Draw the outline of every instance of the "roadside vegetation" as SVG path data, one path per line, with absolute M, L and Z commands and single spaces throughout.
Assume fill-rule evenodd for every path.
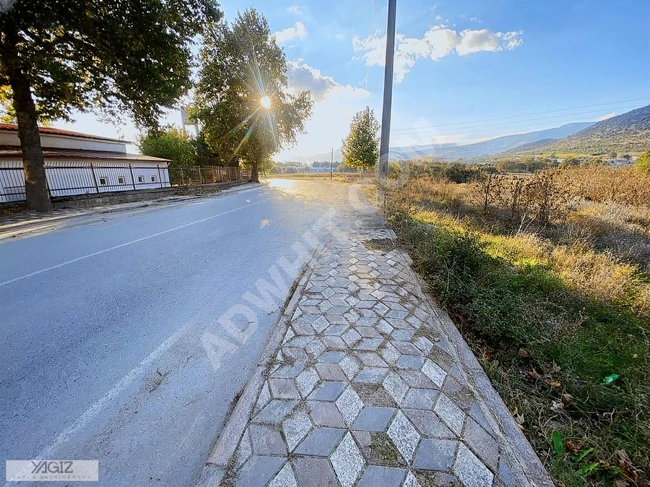
M 634 167 L 581 166 L 547 170 L 525 175 L 500 173 L 493 168 L 420 165 L 412 167 L 407 185 L 389 194 L 386 210 L 390 222 L 438 301 L 450 314 L 481 361 L 490 378 L 559 486 L 647 485 L 650 462 L 650 174 Z

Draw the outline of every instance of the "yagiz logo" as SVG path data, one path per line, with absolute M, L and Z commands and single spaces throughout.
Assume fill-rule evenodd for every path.
M 50 474 L 55 473 L 70 474 L 74 474 L 73 465 L 73 461 L 53 461 L 44 460 L 40 461 L 31 461 L 33 468 L 31 472 L 33 474 Z
M 28 460 L 6 460 L 6 480 L 18 482 L 23 481 L 32 481 L 43 482 L 62 481 L 66 482 L 77 481 L 98 481 L 99 473 L 99 464 L 98 460 L 53 460 L 32 459 Z

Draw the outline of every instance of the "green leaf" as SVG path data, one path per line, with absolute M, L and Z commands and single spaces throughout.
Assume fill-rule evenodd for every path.
M 619 374 L 614 373 L 605 377 L 602 382 L 604 386 L 605 385 L 610 385 L 614 383 L 620 376 Z
M 594 462 L 583 466 L 576 472 L 580 475 L 583 475 L 590 472 L 594 470 L 599 466 L 598 462 Z
M 562 436 L 560 432 L 556 430 L 554 430 L 552 434 L 552 438 L 553 448 L 554 452 L 558 455 L 562 455 L 564 452 L 564 445 Z
M 590 448 L 580 452 L 574 459 L 574 462 L 579 462 L 585 458 L 587 456 L 594 451 L 594 448 Z

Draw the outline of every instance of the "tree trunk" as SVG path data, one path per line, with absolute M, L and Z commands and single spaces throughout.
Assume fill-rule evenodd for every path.
M 257 160 L 253 160 L 253 162 L 251 172 L 251 182 L 258 183 L 259 183 L 259 178 L 258 167 L 259 165 Z
M 16 115 L 24 169 L 26 198 L 28 208 L 40 212 L 52 212 L 52 206 L 48 194 L 43 152 L 42 152 L 35 105 L 33 99 L 29 82 L 22 70 L 16 66 L 18 55 L 15 44 L 5 45 L 2 54 L 2 60 L 8 75 L 13 94 L 13 105 Z M 7 44 L 11 42 L 10 38 L 6 40 Z

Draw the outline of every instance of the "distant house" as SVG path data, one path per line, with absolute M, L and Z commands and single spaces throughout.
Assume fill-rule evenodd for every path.
M 628 160 L 629 159 L 623 158 L 612 158 L 606 161 L 607 165 L 620 166 L 631 164 L 635 163 L 634 162 L 632 158 Z
M 168 160 L 136 154 L 128 153 L 126 149 L 127 141 L 41 126 L 39 130 L 44 156 L 48 189 L 51 197 L 169 187 Z M 0 202 L 25 200 L 24 174 L 17 125 L 11 124 L 0 124 Z

